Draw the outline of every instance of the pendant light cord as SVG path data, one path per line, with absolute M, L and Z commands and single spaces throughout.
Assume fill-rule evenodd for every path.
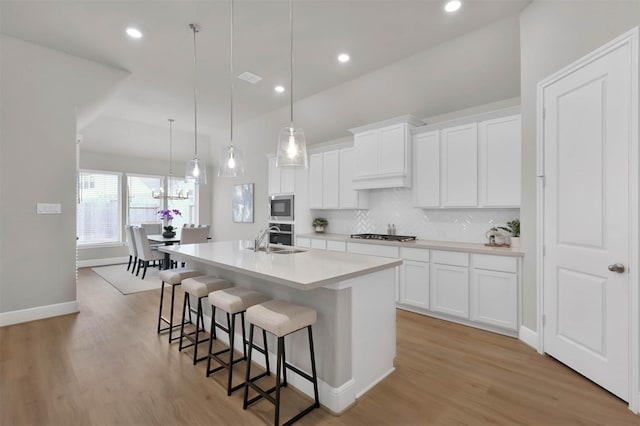
M 193 23 L 189 26 L 193 31 L 193 40 L 194 52 L 193 56 L 194 62 L 193 76 L 194 84 L 194 91 L 193 89 L 194 97 L 194 134 L 195 154 L 196 159 L 198 155 L 197 142 L 198 137 L 197 134 L 197 57 L 196 38 L 196 34 L 199 30 L 199 26 Z
M 293 7 L 292 5 L 294 0 L 290 0 L 290 113 L 291 129 L 293 129 Z
M 231 0 L 231 12 L 230 35 L 230 76 L 229 74 L 230 82 L 230 146 L 233 147 L 233 113 L 234 91 L 234 83 L 233 60 L 233 47 L 234 25 L 234 2 L 235 1 Z

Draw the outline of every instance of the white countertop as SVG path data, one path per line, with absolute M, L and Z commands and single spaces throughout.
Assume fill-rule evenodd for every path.
M 391 246 L 430 249 L 453 251 L 518 257 L 523 257 L 525 253 L 518 249 L 495 247 L 489 247 L 479 243 L 456 242 L 429 240 L 419 240 L 404 242 L 377 240 L 358 239 L 352 238 L 347 234 L 317 233 L 310 233 L 308 234 L 297 234 L 297 237 L 329 240 L 336 241 L 343 241 L 351 243 L 372 244 Z
M 305 252 L 289 254 L 282 254 L 259 252 L 255 252 L 251 249 L 253 241 L 223 241 L 198 244 L 176 245 L 159 247 L 160 251 L 217 267 L 241 273 L 302 290 L 309 290 L 397 266 L 402 264 L 401 259 L 395 259 L 310 249 L 301 249 Z

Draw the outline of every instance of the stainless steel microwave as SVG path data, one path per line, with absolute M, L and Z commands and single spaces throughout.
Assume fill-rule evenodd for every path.
M 269 197 L 269 202 L 270 220 L 283 221 L 294 221 L 294 195 L 276 195 Z

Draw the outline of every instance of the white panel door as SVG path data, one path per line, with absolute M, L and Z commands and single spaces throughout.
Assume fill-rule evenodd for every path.
M 429 307 L 429 263 L 410 260 L 404 260 L 400 268 L 399 293 L 399 302 L 404 304 L 426 309 Z
M 629 281 L 628 268 L 630 244 L 629 235 L 629 158 L 631 141 L 631 50 L 629 44 L 623 44 L 592 62 L 580 66 L 543 89 L 544 122 L 544 240 L 546 247 L 544 262 L 544 350 L 624 400 L 629 399 Z M 628 266 L 623 272 L 612 271 L 609 267 L 617 264 Z
M 442 180 L 441 187 L 442 207 L 475 207 L 477 203 L 477 123 L 472 123 L 465 125 L 441 130 L 441 174 Z
M 431 263 L 430 286 L 430 309 L 436 312 L 440 312 L 464 318 L 469 318 L 469 267 L 455 266 Z
M 339 150 L 324 152 L 323 165 L 323 208 L 328 209 L 339 209 L 339 195 L 340 183 Z
M 309 158 L 309 209 L 323 209 L 323 154 L 321 153 L 311 154 Z
M 520 115 L 514 115 L 480 122 L 478 127 L 479 139 L 479 179 L 480 205 L 487 207 L 520 207 L 521 177 L 521 132 Z
M 378 166 L 379 175 L 393 175 L 404 174 L 406 169 L 405 165 L 406 157 L 406 124 L 398 124 L 384 128 L 378 129 L 378 143 L 379 147 Z
M 378 174 L 378 134 L 377 130 L 354 134 L 354 146 L 356 154 L 356 160 L 355 168 L 357 177 L 374 176 Z
M 419 134 L 414 137 L 414 147 L 413 151 L 414 161 L 414 183 L 415 205 L 418 207 L 438 207 L 440 204 L 440 131 L 434 131 L 432 132 Z

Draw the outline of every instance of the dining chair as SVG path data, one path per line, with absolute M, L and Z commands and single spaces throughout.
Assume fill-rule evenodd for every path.
M 136 245 L 135 238 L 133 230 L 133 226 L 129 225 L 125 225 L 125 231 L 128 245 L 129 255 L 129 261 L 127 270 L 128 272 L 133 262 L 133 268 L 131 269 L 132 275 L 136 267 L 138 258 Z
M 203 243 L 207 242 L 209 235 L 209 227 L 207 224 L 206 226 L 194 227 L 186 227 L 182 229 L 180 239 L 180 245 L 187 244 Z
M 145 228 L 141 227 L 137 227 L 133 229 L 136 241 L 136 245 L 138 256 L 138 262 L 136 276 L 139 274 L 140 267 L 144 264 L 144 271 L 141 279 L 145 278 L 147 269 L 150 261 L 162 261 L 164 258 L 164 253 L 152 249 L 147 238 L 147 234 Z
M 147 234 L 148 235 L 157 234 L 161 234 L 162 232 L 162 224 L 160 223 L 144 223 L 140 225 L 140 226 L 144 228 Z

